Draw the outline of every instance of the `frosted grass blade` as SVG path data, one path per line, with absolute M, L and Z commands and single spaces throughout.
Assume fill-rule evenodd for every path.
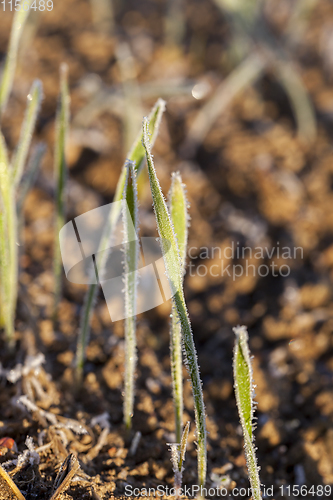
M 206 456 L 206 437 L 205 410 L 203 396 L 196 351 L 193 339 L 191 325 L 186 306 L 183 289 L 183 270 L 176 237 L 169 213 L 159 183 L 156 173 L 151 153 L 151 148 L 149 140 L 149 126 L 148 119 L 145 118 L 143 124 L 143 142 L 146 152 L 147 164 L 155 214 L 166 271 L 181 324 L 186 365 L 190 376 L 191 381 L 194 404 L 197 438 L 198 468 L 198 475 L 199 485 L 204 485 L 206 478 L 207 457 Z
M 21 179 L 27 158 L 32 136 L 35 126 L 43 94 L 42 89 L 42 84 L 38 79 L 33 84 L 27 99 L 27 107 L 25 117 L 22 125 L 19 142 L 12 162 L 12 176 L 14 185 L 17 186 Z
M 63 64 L 60 69 L 60 93 L 56 121 L 55 153 L 54 158 L 54 165 L 56 188 L 56 212 L 55 235 L 54 262 L 55 296 L 54 311 L 56 311 L 61 295 L 61 281 L 62 269 L 60 248 L 59 241 L 59 235 L 60 229 L 65 225 L 65 190 L 67 174 L 66 155 L 66 146 L 69 122 L 70 106 L 70 99 L 68 85 L 68 69 L 67 65 Z
M 21 9 L 15 12 L 10 37 L 9 45 L 6 59 L 4 67 L 0 89 L 0 116 L 1 116 L 7 104 L 10 93 L 12 89 L 17 59 L 18 48 L 24 25 L 28 16 L 30 9 L 25 10 Z
M 248 334 L 245 326 L 239 326 L 233 329 L 236 337 L 233 362 L 234 384 L 237 406 L 244 437 L 244 445 L 248 470 L 250 482 L 252 490 L 252 495 L 254 500 L 261 500 L 259 470 L 255 452 L 253 430 L 253 419 L 254 409 L 253 394 L 254 390 L 253 381 L 253 376 L 250 353 L 248 346 Z
M 79 381 L 82 377 L 82 373 L 84 364 L 86 347 L 89 341 L 91 316 L 96 299 L 98 288 L 98 284 L 90 284 L 87 292 L 85 298 L 80 319 L 80 326 L 75 363 L 76 367 L 76 376 Z M 135 163 L 137 176 L 141 172 L 145 159 L 145 151 L 142 142 L 143 136 L 141 131 L 134 142 L 127 159 Z M 162 116 L 165 109 L 165 101 L 159 98 L 149 114 L 150 124 L 150 131 L 153 144 L 157 136 Z M 100 242 L 100 248 L 106 248 L 106 242 L 111 248 L 112 244 L 113 231 L 120 215 L 120 209 L 114 204 L 109 215 L 109 222 L 105 229 Z M 120 201 L 122 198 L 126 180 L 127 170 L 126 161 L 122 168 L 120 176 L 117 185 L 113 201 Z M 96 264 L 98 269 L 104 269 L 108 255 L 103 251 L 97 253 Z
M 6 153 L 5 144 L 2 135 L 0 137 L 0 200 L 1 204 L 0 219 L 0 267 L 1 281 L 0 290 L 1 294 L 2 320 L 4 324 L 7 340 L 13 344 L 15 310 L 16 306 L 17 294 L 18 256 L 16 241 L 17 229 L 17 222 L 15 202 L 15 195 L 11 180 L 11 175 L 6 162 Z
M 139 252 L 138 225 L 138 204 L 135 165 L 133 162 L 127 162 L 127 168 L 128 172 L 123 197 L 126 203 L 123 207 L 124 239 L 125 254 L 124 259 L 125 311 L 125 373 L 124 396 L 124 422 L 127 429 L 131 428 L 132 417 L 134 406 L 134 382 L 137 357 L 136 350 L 136 318 L 137 296 L 137 275 Z
M 181 326 L 175 302 L 173 300 L 172 305 L 172 314 L 170 334 L 171 372 L 172 376 L 173 394 L 175 413 L 176 442 L 180 443 L 182 430 L 183 408 L 183 387 L 182 364 L 182 343 Z M 183 271 L 185 267 L 188 231 L 188 219 L 187 204 L 185 188 L 179 173 L 172 174 L 172 182 L 168 197 L 168 202 L 171 219 L 173 224 L 177 240 Z

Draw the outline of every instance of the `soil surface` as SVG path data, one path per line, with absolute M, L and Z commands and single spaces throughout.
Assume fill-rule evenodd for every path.
M 195 143 L 189 135 L 190 126 L 224 79 L 237 67 L 241 58 L 235 49 L 248 50 L 236 37 L 230 19 L 212 0 L 184 2 L 184 30 L 181 44 L 165 38 L 168 10 L 173 2 L 147 0 L 140 2 L 114 2 L 114 25 L 105 30 L 92 23 L 91 3 L 83 0 L 57 0 L 51 12 L 31 12 L 21 46 L 13 91 L 1 126 L 11 152 L 18 141 L 27 92 L 37 77 L 44 85 L 44 98 L 34 139 L 45 141 L 48 147 L 39 175 L 25 202 L 20 248 L 20 267 L 14 350 L 10 351 L 1 332 L 0 438 L 11 438 L 16 442 L 2 441 L 0 463 L 15 460 L 6 469 L 27 500 L 51 498 L 58 469 L 71 452 L 77 457 L 81 468 L 70 478 L 71 464 L 63 475 L 69 487 L 56 498 L 119 498 L 135 488 L 173 487 L 173 475 L 168 444 L 175 439 L 169 351 L 170 302 L 138 316 L 137 334 L 138 354 L 135 408 L 132 433 L 127 434 L 122 422 L 122 399 L 124 368 L 124 335 L 122 321 L 112 323 L 101 290 L 94 312 L 83 385 L 75 387 L 73 361 L 86 285 L 74 285 L 63 278 L 63 294 L 55 326 L 52 319 L 53 306 L 54 186 L 53 176 L 54 122 L 59 86 L 59 66 L 68 63 L 71 95 L 71 130 L 68 149 L 67 220 L 111 201 L 126 151 L 142 120 L 158 97 L 166 98 L 167 106 L 154 152 L 155 165 L 165 194 L 169 189 L 171 172 L 179 170 L 186 184 L 190 207 L 189 252 L 185 291 L 201 372 L 207 416 L 208 446 L 207 487 L 219 486 L 224 475 L 229 495 L 234 487 L 249 487 L 242 437 L 233 391 L 232 358 L 234 339 L 232 328 L 238 324 L 248 325 L 256 388 L 257 413 L 256 446 L 262 484 L 275 487 L 271 498 L 291 497 L 286 485 L 306 485 L 309 498 L 321 497 L 321 486 L 333 484 L 333 300 L 332 291 L 333 269 L 333 78 L 332 45 L 333 3 L 327 0 L 316 1 L 314 7 L 301 21 L 293 19 L 293 1 L 269 1 L 265 13 L 266 24 L 276 43 L 274 49 L 284 51 L 293 62 L 313 104 L 317 131 L 315 139 L 300 137 L 293 105 L 270 65 L 252 83 L 244 87 Z M 182 483 L 188 486 L 197 484 L 194 412 L 190 383 L 184 366 L 184 422 L 192 422 Z M 143 182 L 140 188 L 141 235 L 156 235 L 148 184 Z M 0 8 L 0 59 L 4 61 L 13 14 Z M 1 477 L 1 499 L 15 498 Z M 22 452 L 26 458 L 22 467 L 15 461 Z M 135 437 L 139 439 L 136 450 L 131 449 Z

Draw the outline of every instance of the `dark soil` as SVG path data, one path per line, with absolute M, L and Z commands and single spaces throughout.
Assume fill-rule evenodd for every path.
M 0 437 L 12 437 L 22 454 L 27 436 L 31 436 L 35 447 L 51 444 L 39 453 L 41 463 L 23 467 L 12 478 L 28 500 L 50 498 L 58 468 L 70 452 L 77 454 L 81 472 L 59 498 L 108 498 L 124 496 L 126 484 L 139 488 L 174 484 L 168 444 L 175 438 L 169 355 L 169 302 L 138 317 L 138 352 L 137 389 L 132 434 L 127 436 L 122 421 L 122 396 L 124 365 L 123 323 L 112 323 L 101 292 L 95 310 L 82 387 L 75 389 L 72 365 L 86 286 L 69 283 L 64 276 L 64 291 L 55 328 L 52 322 L 53 290 L 54 195 L 53 168 L 54 120 L 59 83 L 59 65 L 65 61 L 69 66 L 72 123 L 69 144 L 68 219 L 111 201 L 127 147 L 125 129 L 126 106 L 122 97 L 122 78 L 115 52 L 120 42 L 128 42 L 135 62 L 134 76 L 143 89 L 149 83 L 167 83 L 168 90 L 161 94 L 167 101 L 167 109 L 153 155 L 164 192 L 169 190 L 171 172 L 179 169 L 187 186 L 191 219 L 189 238 L 193 268 L 185 277 L 185 290 L 200 365 L 207 415 L 208 445 L 208 467 L 207 486 L 213 486 L 215 474 L 231 476 L 230 488 L 249 486 L 241 432 L 235 402 L 232 377 L 233 325 L 244 324 L 249 327 L 250 347 L 253 354 L 258 419 L 256 442 L 262 484 L 274 487 L 274 500 L 281 498 L 280 485 L 333 485 L 333 336 L 333 152 L 332 148 L 333 116 L 332 58 L 328 48 L 332 40 L 333 4 L 327 0 L 319 0 L 310 15 L 306 29 L 292 49 L 292 56 L 315 108 L 318 131 L 314 144 L 299 139 L 290 102 L 270 70 L 236 97 L 211 128 L 206 138 L 190 153 L 183 153 L 188 130 L 196 115 L 224 77 L 237 65 L 227 50 L 233 38 L 230 23 L 212 1 L 187 0 L 185 7 L 186 27 L 182 46 L 166 45 L 163 33 L 168 2 L 115 2 L 116 27 L 112 34 L 99 33 L 92 24 L 89 2 L 84 0 L 57 1 L 52 12 L 32 13 L 20 55 L 13 92 L 1 128 L 11 149 L 17 143 L 27 94 L 35 77 L 42 80 L 45 94 L 35 139 L 46 141 L 48 148 L 39 176 L 26 201 L 24 210 L 25 224 L 22 237 L 15 351 L 10 353 L 1 335 Z M 303 248 L 294 258 L 286 259 L 276 255 L 272 258 L 278 266 L 290 265 L 290 275 L 259 277 L 258 266 L 271 263 L 268 258 L 247 260 L 256 267 L 255 275 L 238 277 L 216 276 L 216 266 L 232 264 L 231 260 L 218 254 L 234 242 L 234 246 Z M 184 485 L 196 484 L 195 426 L 191 390 L 184 367 L 185 421 L 192 421 L 183 480 Z M 288 0 L 271 3 L 266 15 L 279 41 L 288 15 Z M 46 361 L 36 373 L 29 369 L 17 382 L 9 382 L 5 375 L 19 363 L 25 364 L 41 352 Z M 190 82 L 209 82 L 211 90 L 205 99 L 197 101 L 187 92 L 169 97 L 172 89 Z M 154 234 L 149 189 L 143 186 L 141 196 L 142 232 Z M 0 11 L 0 57 L 6 54 L 12 14 Z M 26 394 L 41 409 L 52 414 L 64 427 L 55 426 L 39 411 L 29 411 L 16 400 Z M 103 429 L 91 419 L 107 411 L 111 428 L 101 449 L 95 448 Z M 108 106 L 86 110 L 96 93 L 103 89 L 114 98 Z M 142 113 L 147 114 L 158 94 L 143 95 Z M 131 441 L 138 430 L 142 434 L 136 453 L 130 454 Z M 15 451 L 2 448 L 0 462 L 17 458 Z M 219 248 L 206 259 L 200 249 Z M 199 263 L 208 266 L 208 274 L 200 277 Z M 0 498 L 11 498 L 4 486 Z M 235 258 L 233 264 L 246 262 Z M 135 122 L 140 127 L 141 114 Z

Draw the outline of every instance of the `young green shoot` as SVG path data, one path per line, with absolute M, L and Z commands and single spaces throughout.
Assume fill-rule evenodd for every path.
M 157 177 L 151 153 L 151 147 L 149 139 L 149 123 L 146 117 L 143 122 L 143 142 L 146 152 L 147 164 L 155 214 L 166 271 L 169 282 L 180 321 L 182 331 L 185 360 L 191 381 L 194 404 L 197 438 L 198 468 L 198 479 L 200 487 L 205 484 L 206 476 L 207 459 L 206 452 L 206 435 L 205 412 L 202 389 L 196 352 L 193 338 L 191 325 L 186 306 L 183 289 L 183 267 L 180 256 L 177 240 L 168 209 Z
M 182 474 L 184 470 L 183 465 L 184 460 L 185 462 L 185 455 L 188 438 L 189 431 L 190 427 L 190 422 L 187 422 L 181 437 L 181 441 L 176 443 L 167 443 L 170 447 L 171 455 L 171 459 L 174 475 L 175 499 L 177 500 L 180 498 L 182 485 Z
M 12 89 L 17 60 L 18 48 L 24 25 L 27 19 L 30 9 L 25 10 L 21 8 L 15 11 L 11 32 L 9 44 L 0 87 L 0 118 L 4 111 L 8 101 L 8 99 Z M 30 6 L 30 0 L 29 1 Z
M 175 411 L 175 420 L 176 442 L 180 442 L 182 430 L 183 410 L 183 387 L 182 364 L 182 347 L 181 326 L 175 301 L 172 301 L 171 329 L 170 334 L 171 370 L 172 377 L 173 396 Z M 185 188 L 180 175 L 179 173 L 173 173 L 172 178 L 171 186 L 168 197 L 168 202 L 171 219 L 177 239 L 180 255 L 182 267 L 185 273 L 188 230 L 188 205 L 186 197 Z
M 27 105 L 25 117 L 22 126 L 19 140 L 12 162 L 12 176 L 15 187 L 18 185 L 21 179 L 24 167 L 26 163 L 28 153 L 38 114 L 43 96 L 42 88 L 42 84 L 39 80 L 35 80 L 27 97 Z
M 75 364 L 76 368 L 76 377 L 79 382 L 82 378 L 86 348 L 89 342 L 90 328 L 90 323 L 94 305 L 96 300 L 98 285 L 93 283 L 89 285 L 84 302 L 80 319 L 80 325 Z M 103 272 L 109 252 L 101 251 L 111 246 L 115 228 L 120 215 L 121 209 L 118 203 L 114 203 L 110 210 L 108 223 L 103 232 L 99 246 L 101 250 L 96 255 L 96 268 L 100 270 L 100 276 Z M 142 134 L 141 131 L 134 142 L 127 159 L 135 163 L 137 176 L 140 174 L 145 160 L 145 151 L 142 142 Z M 149 114 L 150 124 L 150 131 L 153 143 L 157 136 L 162 116 L 165 109 L 165 102 L 159 98 Z M 127 173 L 127 162 L 125 162 L 122 168 L 120 176 L 118 180 L 113 202 L 121 201 L 123 195 Z
M 254 393 L 253 376 L 250 353 L 248 345 L 248 334 L 245 326 L 239 326 L 233 329 L 236 336 L 233 362 L 234 384 L 237 405 L 244 438 L 244 445 L 248 470 L 252 493 L 253 500 L 262 500 L 260 489 L 259 469 L 257 462 L 255 451 L 253 431 L 253 424 L 254 404 L 253 397 Z
M 6 337 L 9 344 L 13 345 L 14 337 L 14 322 L 17 293 L 17 277 L 18 273 L 17 266 L 18 257 L 17 236 L 17 221 L 15 201 L 15 192 L 12 181 L 11 172 L 9 168 L 7 152 L 5 142 L 2 135 L 0 135 L 0 291 L 1 319 L 4 325 Z
M 124 235 L 124 255 L 125 313 L 125 368 L 124 401 L 123 407 L 124 417 L 124 422 L 127 429 L 131 428 L 134 405 L 134 386 L 136 363 L 137 358 L 136 349 L 136 318 L 137 296 L 137 273 L 139 253 L 138 224 L 138 206 L 135 163 L 127 162 L 127 174 L 123 197 L 123 213 Z
M 64 63 L 60 69 L 60 92 L 56 120 L 55 150 L 54 157 L 54 165 L 56 189 L 56 210 L 55 233 L 54 264 L 55 293 L 54 308 L 54 318 L 56 318 L 56 312 L 61 296 L 61 288 L 62 265 L 59 240 L 59 235 L 60 229 L 65 225 L 65 190 L 67 173 L 66 156 L 66 147 L 68 131 L 70 107 L 70 99 L 68 85 L 68 68 Z

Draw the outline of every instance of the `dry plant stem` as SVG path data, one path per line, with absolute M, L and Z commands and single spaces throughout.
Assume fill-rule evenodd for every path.
M 190 422 L 188 421 L 185 426 L 181 437 L 180 447 L 179 464 L 179 471 L 182 471 L 183 462 L 185 461 L 185 455 L 188 438 L 190 427 Z
M 182 364 L 182 346 L 181 325 L 176 306 L 173 299 L 172 305 L 170 340 L 171 368 L 173 391 L 173 396 L 175 411 L 175 419 L 176 441 L 179 444 L 182 434 L 183 406 L 183 387 Z M 168 197 L 168 202 L 171 219 L 177 239 L 183 271 L 184 273 L 185 267 L 188 232 L 188 220 L 187 203 L 185 189 L 179 172 L 172 175 L 172 182 Z
M 14 482 L 4 468 L 0 465 L 0 477 L 5 481 L 13 496 L 17 498 L 17 500 L 26 500 L 25 498 Z
M 184 470 L 183 465 L 185 458 L 186 449 L 188 437 L 190 426 L 190 422 L 187 422 L 181 437 L 180 443 L 174 443 L 170 444 L 172 456 L 171 459 L 173 467 L 175 488 L 176 490 L 176 500 L 180 498 L 182 483 L 182 475 Z
M 248 334 L 245 326 L 239 326 L 233 329 L 236 336 L 233 362 L 234 384 L 237 405 L 244 438 L 244 445 L 248 470 L 252 493 L 253 500 L 262 500 L 261 496 L 260 487 L 259 470 L 255 452 L 253 430 L 253 421 L 254 407 L 253 394 L 254 390 L 251 360 L 248 344 Z
M 199 485 L 204 485 L 206 478 L 207 457 L 206 456 L 206 438 L 205 409 L 204 405 L 202 387 L 196 353 L 190 321 L 186 306 L 183 289 L 183 271 L 177 241 L 171 220 L 154 167 L 149 139 L 149 123 L 146 117 L 143 123 L 143 141 L 146 152 L 147 164 L 155 214 L 166 271 L 170 284 L 181 325 L 183 338 L 183 342 L 186 364 L 190 377 L 191 381 L 194 404 L 197 438 L 198 468 L 198 475 Z
M 55 297 L 54 302 L 54 319 L 56 319 L 57 309 L 61 295 L 61 283 L 62 269 L 59 236 L 60 229 L 65 225 L 65 191 L 67 172 L 66 157 L 65 159 L 67 136 L 68 132 L 70 99 L 68 85 L 68 69 L 67 65 L 63 64 L 60 70 L 60 93 L 56 121 L 56 131 L 55 146 L 54 165 L 56 188 L 56 212 L 55 235 L 54 260 Z
M 91 316 L 96 299 L 98 288 L 98 284 L 90 284 L 86 295 L 80 319 L 80 327 L 75 361 L 77 382 L 81 382 L 82 378 L 86 347 L 89 341 Z M 120 214 L 120 208 L 118 204 L 114 204 L 110 211 L 108 223 L 103 233 L 100 244 L 100 248 L 104 249 L 112 246 L 113 232 Z M 139 175 L 145 160 L 145 151 L 142 144 L 142 133 L 140 133 L 134 143 L 131 150 L 128 155 L 128 160 L 135 162 L 137 175 Z M 150 114 L 150 130 L 152 134 L 152 140 L 156 138 L 163 113 L 165 109 L 165 103 L 162 99 L 158 99 Z M 122 169 L 117 185 L 113 201 L 116 202 L 122 199 L 127 173 L 126 161 Z M 108 252 L 102 251 L 96 255 L 96 265 L 100 272 L 100 276 L 103 275 L 103 271 L 108 256 Z
M 0 117 L 5 109 L 10 93 L 12 89 L 13 83 L 17 60 L 17 56 L 20 39 L 22 34 L 24 25 L 28 16 L 30 9 L 25 10 L 21 9 L 15 12 L 10 37 L 9 45 L 6 59 L 1 83 L 0 90 Z
M 135 163 L 128 161 L 127 168 L 127 178 L 124 190 L 123 199 L 126 203 L 123 207 L 124 239 L 125 254 L 124 259 L 125 308 L 125 374 L 123 416 L 124 422 L 128 431 L 131 427 L 134 406 L 134 385 L 137 356 L 136 349 L 136 314 L 137 292 L 137 275 L 139 252 L 138 225 L 138 205 Z

